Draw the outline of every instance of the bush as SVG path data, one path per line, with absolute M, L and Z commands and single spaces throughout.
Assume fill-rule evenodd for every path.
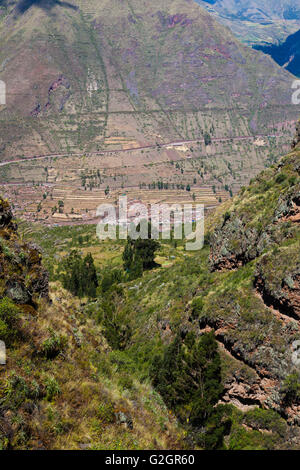
M 105 293 L 109 291 L 113 286 L 122 282 L 124 276 L 122 270 L 117 269 L 111 270 L 112 269 L 108 269 L 104 271 L 102 275 L 101 288 L 102 293 Z
M 67 343 L 67 338 L 61 335 L 57 335 L 53 330 L 50 330 L 50 337 L 46 340 L 43 342 L 41 350 L 42 355 L 46 357 L 48 359 L 53 359 L 59 355 L 59 354 L 65 350 Z
M 0 339 L 8 344 L 12 342 L 16 337 L 18 332 L 17 327 L 19 316 L 19 309 L 14 303 L 11 299 L 6 297 L 0 300 Z
M 47 377 L 46 376 L 45 382 L 46 398 L 48 401 L 52 401 L 54 397 L 55 397 L 61 393 L 60 388 L 55 378 L 51 376 Z
M 200 439 L 200 444 L 207 450 L 220 450 L 224 449 L 224 436 L 230 434 L 232 423 L 231 415 L 232 413 L 232 405 L 217 405 L 212 412 L 206 423 L 206 430 L 201 443 Z
M 276 177 L 275 181 L 277 184 L 281 184 L 282 183 L 286 180 L 287 176 L 285 174 L 281 173 Z
M 110 402 L 103 402 L 98 406 L 97 413 L 97 417 L 101 423 L 106 424 L 110 424 L 114 422 L 115 420 L 115 413 L 113 404 Z
M 210 415 L 212 414 L 214 406 L 217 402 L 223 389 L 221 382 L 221 364 L 216 341 L 213 333 L 204 334 L 198 340 L 193 333 L 189 333 L 183 342 L 178 334 L 175 339 L 165 351 L 163 357 L 156 356 L 153 360 L 150 372 L 153 384 L 164 400 L 167 405 L 174 410 L 181 419 L 188 420 L 197 427 L 203 426 Z
M 123 266 L 125 271 L 129 273 L 129 278 L 133 280 L 141 276 L 142 276 L 144 270 L 150 270 L 154 268 L 159 266 L 154 260 L 156 251 L 159 249 L 160 245 L 158 241 L 154 239 L 151 239 L 151 226 L 149 223 L 148 228 L 148 239 L 144 239 L 138 238 L 136 241 L 128 237 L 127 242 L 123 254 Z
M 283 398 L 282 400 L 285 405 L 289 405 L 300 400 L 300 378 L 298 373 L 293 373 L 289 375 L 288 375 L 284 381 L 282 385 L 281 392 Z
M 5 396 L 3 400 L 1 400 L 1 406 L 7 406 L 11 409 L 13 408 L 17 409 L 27 399 L 36 399 L 41 396 L 41 392 L 39 384 L 34 380 L 29 382 L 25 380 L 25 378 L 19 375 L 17 375 L 15 371 L 12 371 L 6 382 L 5 387 Z
M 132 378 L 129 376 L 121 376 L 118 381 L 118 383 L 119 387 L 123 390 L 133 390 L 134 386 Z
M 81 298 L 85 296 L 92 298 L 96 298 L 96 291 L 98 284 L 97 274 L 92 255 L 90 254 L 83 258 L 80 255 L 77 251 L 73 250 L 59 265 L 60 279 L 62 282 L 64 288 L 68 290 L 73 294 Z
M 196 298 L 194 298 L 191 305 L 192 311 L 192 318 L 194 319 L 199 318 L 200 315 L 203 309 L 204 304 L 202 298 L 198 297 Z
M 264 430 L 275 432 L 282 436 L 285 436 L 286 426 L 287 426 L 284 420 L 280 416 L 279 414 L 272 410 L 265 410 L 257 408 L 247 412 L 244 418 L 244 423 L 254 429 L 259 430 L 259 429 Z

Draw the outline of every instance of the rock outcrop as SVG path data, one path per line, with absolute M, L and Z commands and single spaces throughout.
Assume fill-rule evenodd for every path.
M 290 247 L 278 250 L 276 254 L 265 254 L 257 264 L 255 279 L 255 285 L 262 296 L 266 304 L 276 309 L 282 314 L 300 321 L 300 251 L 297 245 L 293 251 Z
M 224 214 L 222 220 L 215 229 L 211 237 L 211 244 L 210 261 L 212 270 L 235 269 L 258 257 L 272 247 L 278 246 L 296 230 L 296 226 L 300 221 L 300 156 L 298 152 L 284 159 L 277 167 L 268 170 L 257 178 L 245 193 L 235 198 L 229 211 Z
M 286 419 L 289 424 L 300 424 L 300 394 L 285 391 L 290 377 L 299 376 L 298 366 L 293 359 L 294 347 L 300 336 L 300 225 L 300 154 L 298 145 L 300 141 L 300 124 L 298 124 L 296 137 L 293 145 L 294 151 L 260 175 L 229 204 L 216 217 L 216 224 L 210 238 L 210 268 L 212 272 L 224 271 L 225 280 L 222 289 L 204 299 L 199 321 L 200 331 L 211 328 L 225 353 L 233 362 L 238 361 L 242 370 L 248 370 L 251 374 L 231 373 L 225 380 L 223 402 L 229 402 L 243 409 L 255 406 L 273 409 Z
M 13 220 L 13 215 L 8 201 L 0 198 L 0 295 L 10 297 L 16 304 L 24 304 L 35 305 L 39 298 L 48 298 L 49 289 L 48 282 L 48 273 L 41 264 L 42 258 L 39 248 L 33 244 L 23 243 L 18 236 L 17 227 Z

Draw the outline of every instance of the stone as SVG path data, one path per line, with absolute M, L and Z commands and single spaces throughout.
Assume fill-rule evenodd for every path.
M 0 365 L 6 365 L 6 347 L 4 342 L 0 340 Z

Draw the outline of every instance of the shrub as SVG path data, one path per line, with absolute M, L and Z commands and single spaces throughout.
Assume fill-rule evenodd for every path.
M 90 254 L 83 258 L 80 255 L 77 251 L 73 250 L 59 265 L 60 278 L 64 288 L 70 291 L 74 295 L 81 297 L 88 296 L 86 297 L 96 298 L 96 291 L 98 284 L 97 274 L 92 255 Z
M 134 386 L 132 378 L 129 376 L 121 376 L 118 381 L 118 386 L 124 390 L 133 390 Z
M 17 326 L 19 315 L 19 310 L 12 300 L 6 297 L 0 300 L 0 339 L 4 341 L 9 344 L 16 337 L 17 333 Z
M 131 279 L 135 279 L 141 276 L 144 270 L 150 270 L 154 268 L 159 266 L 154 260 L 156 251 L 159 249 L 160 245 L 158 241 L 151 238 L 151 223 L 148 226 L 148 239 L 137 238 L 139 239 L 135 240 L 128 237 L 127 242 L 123 254 L 123 262 L 124 270 L 128 272 Z
M 266 430 L 275 432 L 282 436 L 285 436 L 286 425 L 285 421 L 280 417 L 280 415 L 273 410 L 265 410 L 257 408 L 247 412 L 244 419 L 245 424 L 257 430 L 261 429 L 262 430 Z
M 51 376 L 47 377 L 46 376 L 45 382 L 46 398 L 48 401 L 52 401 L 54 397 L 55 397 L 61 393 L 60 388 L 55 378 Z
M 115 420 L 115 413 L 113 405 L 111 402 L 103 402 L 98 406 L 97 413 L 97 417 L 101 423 L 105 424 L 109 424 L 114 422 Z
M 198 340 L 193 333 L 188 333 L 183 343 L 179 335 L 175 339 L 165 350 L 163 357 L 156 356 L 153 360 L 150 372 L 150 376 L 156 389 L 162 396 L 166 404 L 176 412 L 181 419 L 189 419 L 190 422 L 197 427 L 205 425 L 206 420 L 210 417 L 223 389 L 221 382 L 221 364 L 216 340 L 213 333 L 204 334 Z
M 277 184 L 281 184 L 282 183 L 286 180 L 287 176 L 285 174 L 281 173 L 276 177 L 275 181 Z
M 17 408 L 27 399 L 34 399 L 38 398 L 41 394 L 40 387 L 38 383 L 34 380 L 28 383 L 23 376 L 17 375 L 15 371 L 12 371 L 6 382 L 5 387 L 5 396 L 1 403 L 2 406 L 9 406 L 9 408 Z
M 67 343 L 67 338 L 64 336 L 56 334 L 53 330 L 50 330 L 50 337 L 43 342 L 41 350 L 42 355 L 46 357 L 48 359 L 53 359 L 59 355 L 59 354 L 65 350 Z
M 117 269 L 111 270 L 112 269 L 108 269 L 103 272 L 101 284 L 101 289 L 102 293 L 106 293 L 107 292 L 116 284 L 118 284 L 122 282 L 124 276 L 122 270 Z
M 286 377 L 282 385 L 281 392 L 281 393 L 283 397 L 283 403 L 287 405 L 291 404 L 295 402 L 298 402 L 300 398 L 300 379 L 298 373 L 292 373 Z
M 204 306 L 202 298 L 198 297 L 196 298 L 194 298 L 191 305 L 192 311 L 192 315 L 193 319 L 199 318 L 200 315 L 203 309 L 203 305 Z

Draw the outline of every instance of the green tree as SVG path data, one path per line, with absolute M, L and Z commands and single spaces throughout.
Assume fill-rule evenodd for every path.
M 89 254 L 83 259 L 77 250 L 72 250 L 70 254 L 60 263 L 59 268 L 60 278 L 64 288 L 70 291 L 74 295 L 81 297 L 87 296 L 92 297 L 96 297 L 96 289 L 98 286 L 97 274 L 93 259 L 91 254 Z
M 151 238 L 151 223 L 148 226 L 148 238 L 146 239 L 139 238 L 136 240 L 131 239 L 133 238 L 128 237 L 126 245 L 123 254 L 123 264 L 124 270 L 130 274 L 130 278 L 134 279 L 141 276 L 144 270 L 149 270 L 154 268 L 159 265 L 155 262 L 155 252 L 159 249 L 160 245 L 158 241 Z
M 194 333 L 188 333 L 183 341 L 179 333 L 174 340 L 166 349 L 163 356 L 155 356 L 150 370 L 150 376 L 154 386 L 161 395 L 168 407 L 172 409 L 183 422 L 188 422 L 197 429 L 207 425 L 206 443 L 202 444 L 209 448 L 221 448 L 223 444 L 223 435 L 227 432 L 229 424 L 228 419 L 220 420 L 221 412 L 215 407 L 221 395 L 223 388 L 221 381 L 221 363 L 218 351 L 218 346 L 213 333 L 204 334 L 197 339 Z
M 84 294 L 91 298 L 96 297 L 96 289 L 98 285 L 97 274 L 92 255 L 89 253 L 84 259 L 82 263 L 82 289 Z
M 211 144 L 212 142 L 211 137 L 209 133 L 205 133 L 204 136 L 205 145 L 207 146 Z

